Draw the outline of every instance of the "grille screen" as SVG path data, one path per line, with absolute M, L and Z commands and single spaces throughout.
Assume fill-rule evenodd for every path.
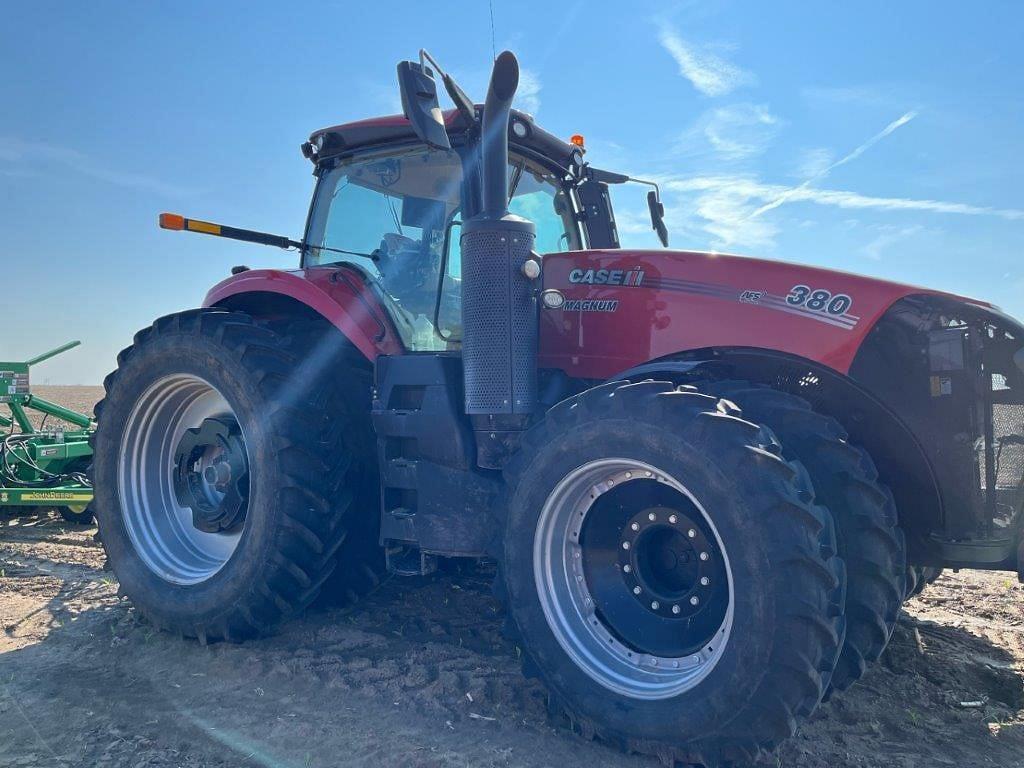
M 522 275 L 521 265 L 531 255 L 535 235 L 519 230 L 488 229 L 466 231 L 462 236 L 463 299 L 462 306 L 463 336 L 462 350 L 465 375 L 466 412 L 472 414 L 498 414 L 527 413 L 532 411 L 536 398 L 537 313 L 532 282 Z
M 995 404 L 993 408 L 993 424 L 995 455 L 994 461 L 997 489 L 1016 489 L 1024 476 L 1024 405 L 1014 404 Z M 986 475 L 984 450 L 980 450 L 979 455 L 983 488 Z
M 988 511 L 985 518 L 990 528 L 990 535 L 1013 528 L 1024 503 L 1024 419 L 1024 404 L 1014 403 L 995 403 L 992 407 L 992 419 L 993 435 L 991 455 L 994 469 L 994 491 L 990 492 L 985 441 L 982 437 L 975 442 L 975 451 L 980 486 Z

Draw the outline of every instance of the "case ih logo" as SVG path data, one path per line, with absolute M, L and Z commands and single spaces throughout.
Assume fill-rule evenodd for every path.
M 621 286 L 640 286 L 644 278 L 644 270 L 592 269 L 573 269 L 569 274 L 569 283 L 580 284 L 608 285 Z

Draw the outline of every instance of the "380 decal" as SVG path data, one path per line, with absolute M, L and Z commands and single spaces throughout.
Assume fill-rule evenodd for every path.
M 815 289 L 803 284 L 799 284 L 792 287 L 785 300 L 790 306 L 803 308 L 838 316 L 847 313 L 852 307 L 852 299 L 849 295 L 841 293 L 833 294 L 829 291 L 824 289 Z

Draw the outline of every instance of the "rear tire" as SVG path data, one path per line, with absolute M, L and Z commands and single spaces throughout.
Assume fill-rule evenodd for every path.
M 848 434 L 836 420 L 813 411 L 807 401 L 794 395 L 740 380 L 701 384 L 712 394 L 736 403 L 748 419 L 768 425 L 780 439 L 785 457 L 800 461 L 810 474 L 817 500 L 829 508 L 836 522 L 839 553 L 846 564 L 848 581 L 846 603 L 847 633 L 828 695 L 848 688 L 864 674 L 867 664 L 878 660 L 888 644 L 897 623 L 905 589 L 905 543 L 892 494 L 878 480 L 878 472 L 868 453 L 848 442 Z
M 295 320 L 276 324 L 271 327 L 282 335 L 284 345 L 305 360 L 316 360 L 320 370 L 328 372 L 345 371 L 343 376 L 331 374 L 321 377 L 330 397 L 322 398 L 330 412 L 329 421 L 333 429 L 347 431 L 344 437 L 356 466 L 348 468 L 343 464 L 333 469 L 329 480 L 333 489 L 329 498 L 345 498 L 347 493 L 354 501 L 345 519 L 345 535 L 336 558 L 336 567 L 324 583 L 317 602 L 320 607 L 349 608 L 380 586 L 387 577 L 384 551 L 379 542 L 380 518 L 380 484 L 376 453 L 376 437 L 371 422 L 373 373 L 365 358 L 332 327 L 323 322 L 311 320 Z
M 361 432 L 331 383 L 345 372 L 331 367 L 331 355 L 312 361 L 283 336 L 261 325 L 245 313 L 203 308 L 165 317 L 135 336 L 134 344 L 118 356 L 118 369 L 105 380 L 106 397 L 95 407 L 99 425 L 93 438 L 94 460 L 91 476 L 96 496 L 94 504 L 108 560 L 124 592 L 156 627 L 205 641 L 238 641 L 267 631 L 310 604 L 336 566 L 336 554 L 345 539 L 349 516 L 367 509 L 356 497 L 365 483 L 358 454 L 368 449 L 353 442 Z M 186 418 L 196 409 L 208 418 L 214 410 L 234 419 L 247 460 L 243 518 L 220 531 L 192 528 L 178 490 L 168 478 L 167 448 L 199 426 Z
M 750 759 L 794 733 L 797 718 L 811 714 L 821 699 L 842 643 L 844 574 L 827 509 L 813 504 L 811 491 L 801 487 L 804 470 L 781 458 L 779 445 L 768 430 L 742 419 L 732 404 L 665 382 L 619 382 L 597 387 L 556 405 L 526 436 L 505 473 L 511 491 L 502 572 L 511 617 L 523 644 L 524 670 L 535 669 L 547 683 L 554 703 L 584 735 L 595 735 L 630 750 L 674 760 L 708 763 Z M 696 522 L 684 536 L 711 543 L 711 562 L 723 562 L 728 579 L 728 607 L 719 629 L 697 638 L 698 612 L 665 637 L 700 643 L 699 656 L 649 650 L 650 635 L 625 639 L 631 627 L 610 620 L 620 601 L 634 597 L 623 564 L 600 559 L 606 524 L 597 522 L 610 515 L 612 537 L 635 538 L 632 556 L 640 558 L 648 510 L 666 520 L 664 507 L 638 507 L 646 499 L 662 499 L 661 486 L 684 488 L 679 498 Z M 567 598 L 576 582 L 597 606 L 584 618 L 579 596 Z M 664 590 L 644 578 L 640 608 Z M 559 550 L 559 521 L 564 519 L 566 548 Z M 578 569 L 568 552 L 582 553 L 583 571 Z M 610 494 L 621 492 L 605 505 L 593 493 Z M 631 534 L 628 519 L 640 520 L 639 533 Z M 701 611 L 718 605 L 712 591 Z M 561 564 L 551 553 L 565 552 Z

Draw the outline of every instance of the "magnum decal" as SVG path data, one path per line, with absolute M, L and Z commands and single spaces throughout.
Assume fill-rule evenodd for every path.
M 596 312 L 615 312 L 618 310 L 619 300 L 602 300 L 566 300 L 562 307 L 563 311 Z

